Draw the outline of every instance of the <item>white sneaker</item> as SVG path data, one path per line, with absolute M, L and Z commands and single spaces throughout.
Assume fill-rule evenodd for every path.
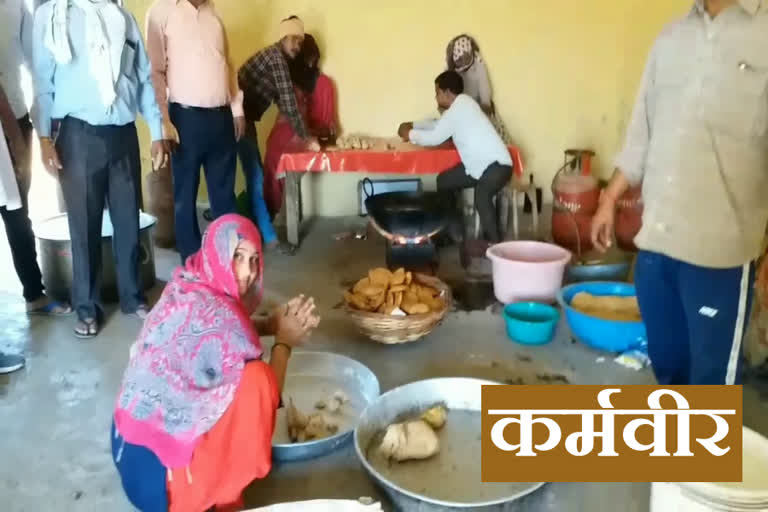
M 24 367 L 25 363 L 25 359 L 21 356 L 15 355 L 10 355 L 0 352 L 0 374 L 6 374 L 14 372 Z

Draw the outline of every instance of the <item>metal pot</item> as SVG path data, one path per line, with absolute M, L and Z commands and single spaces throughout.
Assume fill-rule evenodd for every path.
M 627 281 L 630 271 L 632 265 L 628 262 L 605 264 L 582 264 L 572 265 L 566 268 L 565 281 L 569 283 L 596 281 L 619 281 L 623 282 Z
M 544 483 L 508 483 L 498 486 L 481 482 L 478 454 L 480 450 L 478 434 L 481 420 L 481 390 L 483 385 L 495 385 L 495 382 L 468 378 L 439 378 L 410 383 L 385 393 L 365 409 L 358 422 L 354 435 L 356 453 L 364 468 L 376 485 L 385 492 L 400 512 L 444 512 L 448 511 L 499 512 L 519 512 L 538 509 L 547 499 L 538 491 Z M 441 443 L 450 447 L 437 456 L 417 464 L 391 465 L 376 455 L 376 439 L 388 425 L 418 414 L 437 403 L 443 403 L 449 410 L 446 426 L 441 430 Z M 443 470 L 447 467 L 455 467 L 453 472 Z
M 631 269 L 632 261 L 632 255 L 617 249 L 612 249 L 606 254 L 600 254 L 595 251 L 586 254 L 580 259 L 573 262 L 566 268 L 565 275 L 565 282 L 570 283 L 593 281 L 616 281 L 625 282 L 628 280 Z
M 36 225 L 35 230 L 44 284 L 49 295 L 59 300 L 69 300 L 71 285 L 73 279 L 72 266 L 72 253 L 67 214 L 65 213 L 50 218 Z M 139 222 L 140 228 L 139 236 L 140 248 L 140 283 L 144 291 L 152 288 L 156 281 L 156 275 L 152 233 L 156 220 L 153 216 L 140 212 Z M 105 210 L 102 225 L 102 299 L 106 302 L 118 302 L 118 295 L 115 262 L 112 250 L 112 237 L 113 229 L 108 212 Z

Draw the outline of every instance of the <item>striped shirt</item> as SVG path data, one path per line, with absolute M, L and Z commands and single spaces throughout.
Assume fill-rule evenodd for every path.
M 642 79 L 637 101 L 627 130 L 625 146 L 616 159 L 616 166 L 633 185 L 642 182 L 644 208 L 642 228 L 634 241 L 639 248 L 660 253 L 694 265 L 717 268 L 736 267 L 755 259 L 759 254 L 768 219 L 768 5 L 758 0 L 741 0 L 712 19 L 705 10 L 703 0 L 698 0 L 688 15 L 666 27 L 652 48 Z
M 302 116 L 299 109 L 290 75 L 288 63 L 278 42 L 264 49 L 247 60 L 238 73 L 238 84 L 244 95 L 244 107 L 246 118 L 250 121 L 259 121 L 263 115 L 272 103 L 276 103 L 279 110 L 290 122 L 296 134 L 303 138 L 307 137 L 308 133 Z

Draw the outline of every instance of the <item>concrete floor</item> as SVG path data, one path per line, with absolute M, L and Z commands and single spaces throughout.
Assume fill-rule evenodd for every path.
M 116 392 L 130 347 L 140 327 L 138 321 L 116 313 L 110 316 L 102 334 L 96 340 L 84 342 L 72 337 L 72 319 L 28 318 L 23 312 L 20 290 L 8 258 L 7 244 L 0 244 L 0 264 L 6 269 L 0 281 L 0 350 L 23 352 L 29 360 L 25 371 L 0 378 L 0 509 L 11 512 L 53 510 L 61 512 L 103 510 L 117 512 L 131 510 L 123 495 L 110 457 L 108 430 Z M 545 383 L 553 376 L 562 376 L 574 384 L 640 384 L 653 382 L 651 372 L 626 370 L 610 361 L 597 363 L 601 354 L 571 342 L 565 327 L 561 325 L 556 340 L 548 346 L 533 348 L 512 344 L 506 339 L 500 317 L 489 311 L 452 313 L 432 335 L 417 343 L 397 347 L 383 346 L 360 338 L 334 307 L 339 302 L 341 285 L 362 275 L 369 267 L 383 263 L 384 249 L 379 240 L 334 242 L 333 233 L 360 226 L 360 219 L 313 222 L 298 255 L 292 258 L 268 255 L 266 273 L 267 294 L 265 304 L 277 303 L 301 292 L 314 295 L 321 308 L 323 323 L 307 349 L 339 352 L 363 362 L 377 374 L 383 391 L 418 379 L 441 376 L 469 376 L 521 383 Z M 350 446 L 334 454 L 314 461 L 276 466 L 268 478 L 253 484 L 247 494 L 250 507 L 300 499 L 382 497 L 363 472 Z M 645 484 L 548 484 L 526 503 L 525 510 L 646 512 L 649 506 L 649 486 Z M 754 379 L 745 388 L 744 423 L 768 436 L 768 384 Z M 156 251 L 158 278 L 166 280 L 179 259 L 173 252 L 160 250 Z M 441 265 L 441 276 L 450 277 L 457 272 L 457 255 L 449 255 Z

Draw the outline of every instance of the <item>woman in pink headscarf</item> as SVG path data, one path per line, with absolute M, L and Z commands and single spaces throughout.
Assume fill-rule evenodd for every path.
M 337 117 L 335 91 L 332 80 L 319 69 L 320 52 L 317 43 L 311 34 L 306 34 L 300 54 L 289 63 L 290 72 L 298 105 L 311 135 L 320 139 L 333 138 L 337 131 Z M 274 217 L 282 207 L 283 195 L 283 180 L 277 178 L 277 168 L 281 157 L 285 152 L 302 150 L 305 144 L 295 133 L 288 119 L 281 114 L 276 121 L 268 138 L 265 157 L 264 194 L 270 214 Z
M 263 334 L 276 335 L 269 364 L 261 362 L 262 351 L 259 335 L 251 317 L 261 298 L 263 265 L 260 236 L 252 222 L 238 215 L 226 215 L 211 223 L 203 238 L 201 250 L 188 259 L 185 267 L 178 269 L 148 316 L 136 343 L 130 348 L 130 359 L 117 401 L 112 432 L 113 458 L 129 500 L 141 511 L 203 512 L 215 506 L 217 510 L 237 509 L 243 489 L 254 480 L 265 476 L 271 468 L 271 441 L 279 398 L 291 349 L 301 343 L 319 323 L 312 300 L 299 297 L 286 304 L 259 326 Z

